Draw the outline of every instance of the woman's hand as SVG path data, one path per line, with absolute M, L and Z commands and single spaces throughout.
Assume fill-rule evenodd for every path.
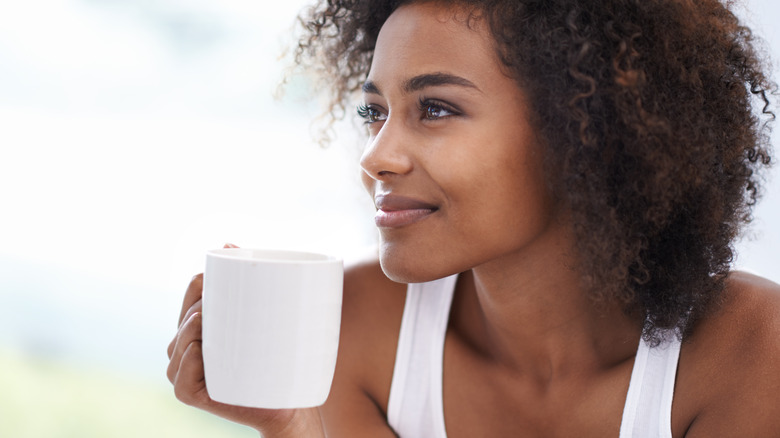
M 311 437 L 324 436 L 319 413 L 317 408 L 291 410 L 293 409 L 280 410 L 260 409 L 236 406 L 216 402 L 209 397 L 206 389 L 203 364 L 202 347 L 202 297 L 203 275 L 199 274 L 192 279 L 186 291 L 180 316 L 178 331 L 168 348 L 169 365 L 167 371 L 168 378 L 173 385 L 176 397 L 184 403 L 207 411 L 227 419 L 256 429 L 266 437 L 297 437 L 302 436 Z M 236 247 L 227 243 L 226 248 Z

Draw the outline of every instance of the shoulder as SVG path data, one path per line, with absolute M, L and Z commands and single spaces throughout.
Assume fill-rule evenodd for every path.
M 755 340 L 773 341 L 768 347 L 780 345 L 777 337 L 780 333 L 780 285 L 770 280 L 751 274 L 737 271 L 732 273 L 728 279 L 722 312 L 724 320 L 738 324 L 739 328 L 748 331 L 742 334 L 749 334 L 758 335 Z
M 699 324 L 690 340 L 720 349 L 738 347 L 743 353 L 758 354 L 768 354 L 780 347 L 778 340 L 780 333 L 780 285 L 769 280 L 752 274 L 738 271 L 730 274 L 726 281 L 726 286 L 720 299 L 710 315 Z
M 405 301 L 406 285 L 394 282 L 384 274 L 378 260 L 375 256 L 367 256 L 346 266 L 344 280 L 343 322 L 346 335 L 350 336 L 350 340 L 363 344 L 364 338 L 372 334 L 372 340 L 385 339 L 385 335 L 377 339 L 376 335 L 381 334 L 387 335 L 391 338 L 397 337 L 398 331 Z
M 766 279 L 743 272 L 734 272 L 729 275 L 722 298 L 712 313 L 698 324 L 695 331 L 682 346 L 676 394 L 691 407 L 692 416 L 687 436 L 712 436 L 722 434 L 744 436 L 765 436 L 772 431 L 780 430 L 780 285 Z
M 405 300 L 406 285 L 393 282 L 384 275 L 377 259 L 374 255 L 348 264 L 345 268 L 341 332 L 336 370 L 330 395 L 326 404 L 321 408 L 327 430 L 337 436 L 385 436 L 389 430 L 385 419 L 390 386 L 392 379 L 398 337 Z
M 341 341 L 344 347 L 340 352 L 344 359 L 343 365 L 364 390 L 378 399 L 377 404 L 386 404 L 385 392 L 389 390 L 406 294 L 406 285 L 394 282 L 386 277 L 376 257 L 368 257 L 350 265 L 345 269 L 343 305 L 342 310 L 342 332 Z

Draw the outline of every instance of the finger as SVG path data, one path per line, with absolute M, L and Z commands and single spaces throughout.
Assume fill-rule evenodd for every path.
M 202 351 L 201 341 L 194 341 L 188 345 L 183 354 L 181 364 L 174 380 L 174 392 L 177 398 L 184 403 L 193 406 L 205 406 L 210 402 L 205 386 L 205 382 Z
M 167 348 L 167 354 L 169 361 L 171 360 L 174 349 L 178 339 L 178 334 L 177 332 L 177 336 L 175 336 L 169 344 Z
M 202 318 L 200 312 L 187 319 L 180 329 L 175 340 L 174 346 L 170 353 L 170 359 L 167 371 L 167 376 L 171 383 L 175 383 L 176 377 L 180 370 L 186 349 L 194 342 L 200 342 L 202 339 Z
M 169 344 L 167 349 L 167 353 L 169 360 L 171 359 L 173 352 L 178 341 L 182 325 L 186 323 L 195 313 L 202 313 L 202 301 L 201 299 L 189 308 L 183 317 L 176 335 Z
M 201 299 L 192 304 L 190 307 L 185 313 L 182 319 L 182 323 L 186 322 L 189 318 L 191 318 L 193 314 L 202 312 L 203 303 L 202 299 Z
M 203 284 L 203 273 L 194 276 L 189 284 L 184 297 L 178 324 L 180 326 L 186 314 L 192 305 L 201 299 Z
M 170 361 L 172 357 L 174 350 L 176 346 L 179 341 L 182 329 L 184 324 L 191 318 L 193 314 L 197 312 L 201 312 L 202 305 L 200 301 L 190 308 L 183 318 L 182 322 L 179 327 L 176 334 L 169 344 L 167 350 L 167 355 Z

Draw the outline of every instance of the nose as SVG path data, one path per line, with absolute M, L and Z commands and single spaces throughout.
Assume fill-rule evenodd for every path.
M 383 124 L 378 133 L 369 139 L 360 161 L 360 165 L 364 173 L 372 179 L 377 180 L 386 180 L 396 176 L 408 174 L 413 168 L 413 160 L 409 148 L 409 139 L 401 120 L 394 119 L 390 116 Z

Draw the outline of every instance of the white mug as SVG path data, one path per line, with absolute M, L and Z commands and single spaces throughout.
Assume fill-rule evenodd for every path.
M 335 369 L 340 325 L 343 278 L 343 261 L 336 257 L 302 252 L 231 248 L 207 251 L 203 288 L 203 326 L 202 339 L 205 381 L 209 395 L 214 401 L 241 406 L 276 409 L 313 407 L 323 404 L 327 398 Z

